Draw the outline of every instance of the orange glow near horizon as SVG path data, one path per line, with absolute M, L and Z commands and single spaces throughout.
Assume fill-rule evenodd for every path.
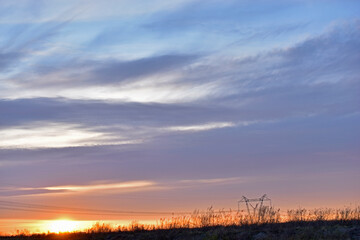
M 60 219 L 58 220 L 54 220 L 46 221 L 43 226 L 42 232 L 46 232 L 48 231 L 52 233 L 72 232 L 77 231 L 81 231 L 91 226 L 93 223 L 90 224 L 85 221 L 76 221 L 68 219 Z
M 123 226 L 127 226 L 135 219 L 131 220 L 120 219 L 118 220 L 72 220 L 69 218 L 61 218 L 57 219 L 50 220 L 30 219 L 0 219 L 0 236 L 6 236 L 10 235 L 17 234 L 24 231 L 31 234 L 44 233 L 55 233 L 78 232 L 85 231 L 93 227 L 95 223 L 108 224 L 113 227 Z M 138 222 L 142 224 L 156 224 L 156 219 L 151 220 L 139 219 Z
M 52 221 L 48 224 L 48 229 L 49 231 L 54 233 L 67 232 L 72 232 L 77 230 L 81 230 L 79 226 L 79 223 L 75 221 L 64 219 L 60 220 L 56 220 Z

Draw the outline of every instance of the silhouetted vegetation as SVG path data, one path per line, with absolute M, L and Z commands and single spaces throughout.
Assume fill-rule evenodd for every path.
M 161 219 L 155 225 L 145 224 L 141 224 L 135 221 L 127 226 L 114 226 L 104 223 L 97 223 L 85 231 L 79 232 L 55 234 L 51 233 L 45 234 L 31 234 L 26 231 L 19 231 L 15 236 L 1 237 L 1 239 L 21 239 L 36 240 L 65 239 L 75 240 L 90 239 L 188 239 L 292 239 L 360 239 L 360 207 L 355 208 L 333 209 L 328 208 L 309 210 L 302 208 L 287 211 L 285 215 L 280 215 L 280 209 L 276 209 L 269 207 L 264 207 L 252 215 L 250 215 L 235 211 L 215 211 L 211 208 L 204 212 L 195 211 L 192 215 L 167 218 Z

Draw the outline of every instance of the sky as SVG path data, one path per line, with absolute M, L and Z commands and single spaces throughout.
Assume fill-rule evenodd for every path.
M 171 212 L 186 212 L 209 207 L 235 209 L 242 196 L 259 197 L 267 193 L 274 205 L 283 209 L 300 207 L 340 207 L 359 204 L 360 158 L 360 2 L 356 0 L 255 0 L 172 0 L 116 0 L 93 1 L 77 0 L 0 0 L 0 232 L 16 229 L 14 221 L 50 220 L 65 217 L 77 220 L 153 219 Z

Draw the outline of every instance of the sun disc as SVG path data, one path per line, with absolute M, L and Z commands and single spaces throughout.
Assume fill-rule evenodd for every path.
M 56 233 L 65 232 L 72 232 L 78 230 L 79 230 L 79 225 L 76 221 L 68 220 L 53 220 L 49 225 L 49 231 L 52 232 Z

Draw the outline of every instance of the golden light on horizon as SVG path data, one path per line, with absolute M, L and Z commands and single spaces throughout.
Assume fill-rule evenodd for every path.
M 86 226 L 82 226 L 81 222 L 77 221 L 70 220 L 66 219 L 58 219 L 60 220 L 56 220 L 50 221 L 48 222 L 46 227 L 48 230 L 49 231 L 55 233 L 68 232 L 72 232 L 82 230 Z

